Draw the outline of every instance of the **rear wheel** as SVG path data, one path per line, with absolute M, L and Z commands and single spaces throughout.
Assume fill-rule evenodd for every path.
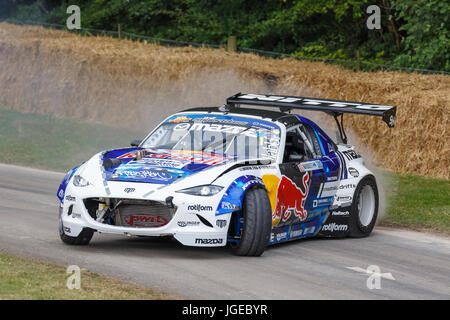
M 59 213 L 59 226 L 58 226 L 60 238 L 65 244 L 74 245 L 88 245 L 93 236 L 94 232 L 94 230 L 89 228 L 83 228 L 83 229 L 77 237 L 73 237 L 69 236 L 64 233 L 64 228 L 62 219 L 61 214 L 62 216 L 62 209 L 60 206 Z
M 243 203 L 243 219 L 242 234 L 239 242 L 231 245 L 233 251 L 236 255 L 245 256 L 260 256 L 264 251 L 268 243 L 270 235 L 272 222 L 271 209 L 271 205 L 266 191 L 261 188 L 252 188 L 246 192 Z
M 373 176 L 368 176 L 360 181 L 355 191 L 351 209 L 350 224 L 350 237 L 364 237 L 369 235 L 372 231 L 375 225 L 378 213 L 379 200 L 378 191 L 375 179 Z

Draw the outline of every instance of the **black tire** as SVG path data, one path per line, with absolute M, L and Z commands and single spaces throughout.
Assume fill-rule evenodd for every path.
M 243 202 L 243 218 L 244 218 L 242 234 L 240 241 L 236 245 L 232 245 L 232 249 L 235 254 L 241 256 L 260 256 L 264 251 L 268 243 L 272 225 L 272 218 L 271 205 L 266 191 L 261 188 L 252 188 L 246 192 Z
M 372 176 L 367 176 L 360 181 L 355 191 L 352 203 L 349 227 L 349 236 L 356 238 L 366 237 L 370 235 L 375 225 L 378 213 L 379 203 L 379 196 L 375 178 Z M 374 202 L 364 208 L 370 213 L 365 216 L 362 212 L 364 205 L 359 203 L 361 202 L 369 203 L 373 201 Z M 363 199 L 369 199 L 369 201 L 361 201 L 361 195 Z M 373 215 L 371 215 L 372 209 L 367 210 L 367 208 L 373 208 Z M 368 195 L 372 192 L 372 196 Z M 362 213 L 363 217 L 360 217 Z
M 60 208 L 59 217 L 59 224 L 58 228 L 60 237 L 62 241 L 66 244 L 71 245 L 88 245 L 93 236 L 94 232 L 94 230 L 89 228 L 83 228 L 83 229 L 77 237 L 73 237 L 69 236 L 64 233 L 64 228 L 61 216 L 62 212 L 62 208 Z

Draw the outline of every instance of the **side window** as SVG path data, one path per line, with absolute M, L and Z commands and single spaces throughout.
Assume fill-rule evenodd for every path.
M 319 142 L 312 128 L 307 125 L 303 124 L 289 129 L 286 133 L 286 140 L 283 161 L 284 163 L 289 162 L 301 162 L 321 157 L 322 155 L 320 148 Z
M 312 127 L 307 124 L 303 124 L 300 126 L 300 130 L 303 131 L 311 145 L 314 153 L 314 158 L 319 158 L 323 156 L 322 153 L 319 142 L 315 133 Z

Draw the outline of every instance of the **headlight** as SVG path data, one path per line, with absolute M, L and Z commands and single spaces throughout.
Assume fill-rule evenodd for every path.
M 185 193 L 193 195 L 204 196 L 211 196 L 216 194 L 221 191 L 224 188 L 220 186 L 210 185 L 204 185 L 202 186 L 198 186 L 180 190 L 175 192 Z
M 89 185 L 89 182 L 85 179 L 79 175 L 75 175 L 73 179 L 73 185 L 79 187 L 84 187 Z

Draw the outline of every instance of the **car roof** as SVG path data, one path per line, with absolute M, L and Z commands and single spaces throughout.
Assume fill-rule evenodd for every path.
M 268 118 L 275 122 L 277 121 L 283 123 L 287 128 L 293 125 L 299 123 L 299 118 L 295 115 L 273 110 L 237 107 L 229 106 L 226 112 L 220 110 L 219 107 L 200 107 L 187 109 L 179 112 L 198 112 L 211 113 L 232 114 L 236 114 L 244 116 L 246 115 L 251 116 L 255 116 L 260 117 L 266 119 Z

